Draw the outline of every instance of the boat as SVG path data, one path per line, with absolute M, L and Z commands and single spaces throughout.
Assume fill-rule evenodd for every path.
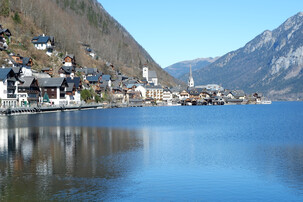
M 272 104 L 272 101 L 268 100 L 263 100 L 262 99 L 261 104 Z

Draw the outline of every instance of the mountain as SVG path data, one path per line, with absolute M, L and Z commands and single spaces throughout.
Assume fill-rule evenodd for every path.
M 10 2 L 10 8 L 12 13 L 21 13 L 21 24 L 32 19 L 33 23 L 24 29 L 15 30 L 13 26 L 5 25 L 5 20 L 1 22 L 7 27 L 16 31 L 12 36 L 23 36 L 18 38 L 22 44 L 24 38 L 30 38 L 37 34 L 37 30 L 41 30 L 44 34 L 54 36 L 56 44 L 56 48 L 64 53 L 74 54 L 78 63 L 83 66 L 87 66 L 87 58 L 83 56 L 81 44 L 86 44 L 97 53 L 99 62 L 98 64 L 104 64 L 99 68 L 107 69 L 106 63 L 110 63 L 114 65 L 116 69 L 129 76 L 134 76 L 142 78 L 142 68 L 144 64 L 148 65 L 150 69 L 156 71 L 161 84 L 170 86 L 175 85 L 175 79 L 165 72 L 127 31 L 127 30 L 118 23 L 102 6 L 97 0 L 45 0 L 41 1 L 33 0 L 15 0 Z
M 235 51 L 230 52 L 220 58 L 208 66 L 193 73 L 195 84 L 217 83 L 228 89 L 242 89 L 249 93 L 252 93 L 257 91 L 262 92 L 267 96 L 276 100 L 303 100 L 303 13 L 301 12 L 288 19 L 279 27 L 272 31 L 268 30 L 259 35 L 249 42 L 243 47 Z M 186 81 L 189 75 L 183 75 L 182 80 Z
M 193 72 L 194 71 L 202 68 L 212 63 L 218 59 L 219 57 L 214 58 L 211 57 L 207 58 L 197 58 L 199 59 L 185 61 L 179 62 L 165 68 L 163 69 L 171 75 L 176 78 L 178 78 L 185 74 L 189 72 L 189 68 L 191 64 L 192 68 Z

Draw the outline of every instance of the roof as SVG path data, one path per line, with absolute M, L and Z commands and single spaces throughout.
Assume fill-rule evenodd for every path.
M 232 95 L 234 95 L 236 97 L 244 97 L 245 95 L 244 91 L 242 90 L 234 90 L 233 92 L 232 90 Z
M 19 86 L 23 87 L 30 87 L 33 82 L 35 78 L 33 77 L 24 77 L 21 79 L 25 82 Z
M 66 92 L 72 92 L 75 85 L 74 83 L 68 83 L 68 85 L 66 89 Z
M 59 78 L 39 78 L 38 81 L 40 87 L 58 87 L 62 85 L 65 80 L 66 79 L 61 77 Z
M 147 91 L 149 89 L 164 89 L 162 87 L 158 85 L 159 86 L 150 85 L 146 85 L 146 87 Z
M 76 57 L 72 54 L 67 54 L 64 58 L 68 57 L 72 58 Z
M 20 67 L 13 67 L 12 70 L 13 70 L 15 74 L 19 74 L 20 73 L 22 68 Z
M 22 62 L 23 60 L 23 65 L 25 65 L 29 63 L 31 58 L 27 57 L 23 57 Z
M 35 37 L 32 39 L 32 42 L 32 43 L 37 44 L 44 44 L 48 42 L 49 41 L 51 41 L 51 37 L 49 36 L 37 36 L 39 37 Z M 35 41 L 33 41 L 33 40 L 37 40 Z
M 66 79 L 67 83 L 74 83 L 74 84 L 76 88 L 79 88 L 80 83 L 81 79 L 80 77 L 76 77 L 72 78 L 71 77 L 67 77 Z
M 149 79 L 152 78 L 157 78 L 157 75 L 155 71 L 149 71 L 148 74 Z
M 66 72 L 64 73 L 69 73 L 69 74 L 73 72 L 74 69 L 73 66 L 62 66 L 62 69 Z
M 9 74 L 14 74 L 13 70 L 11 69 L 13 68 L 1 68 L 0 71 L 0 81 L 3 81 L 7 79 Z
M 98 82 L 99 81 L 99 77 L 97 76 L 87 76 L 86 79 L 87 81 L 92 82 Z
M 42 71 L 50 71 L 52 69 L 49 67 L 45 67 L 40 70 Z
M 102 78 L 102 80 L 107 81 L 111 80 L 111 76 L 109 75 L 103 75 Z
M 126 88 L 132 88 L 133 86 L 137 87 L 142 85 L 140 84 L 127 84 Z

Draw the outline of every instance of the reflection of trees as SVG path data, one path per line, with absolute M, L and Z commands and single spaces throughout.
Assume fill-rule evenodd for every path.
M 43 197 L 49 197 L 53 194 L 61 190 L 65 190 L 75 186 L 76 179 L 87 178 L 98 178 L 111 179 L 123 176 L 125 171 L 130 169 L 134 164 L 135 160 L 130 163 L 124 162 L 120 154 L 136 149 L 140 147 L 142 141 L 137 138 L 136 131 L 122 130 L 101 129 L 95 128 L 49 127 L 47 128 L 15 129 L 10 129 L 0 130 L 0 137 L 6 136 L 6 146 L 0 149 L 0 200 L 16 200 L 20 199 L 24 200 L 28 197 L 43 199 Z

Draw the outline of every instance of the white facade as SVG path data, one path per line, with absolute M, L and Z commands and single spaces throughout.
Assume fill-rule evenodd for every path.
M 188 87 L 194 87 L 194 79 L 193 79 L 191 65 L 190 66 L 190 73 L 188 83 Z
M 1 103 L 1 107 L 5 108 L 10 107 L 16 107 L 17 105 L 17 98 L 15 93 L 16 91 L 15 89 L 13 93 L 11 96 L 8 94 L 8 84 L 7 79 L 4 81 L 0 81 L 0 95 Z M 15 82 L 14 87 L 16 87 L 16 83 Z
M 22 71 L 21 77 L 29 77 L 30 76 L 31 78 L 32 74 L 32 70 L 24 67 L 20 70 Z
M 152 88 L 147 87 L 146 90 L 146 97 L 149 97 L 155 99 L 159 101 L 160 99 L 162 102 L 163 98 L 163 88 L 151 87 Z
M 136 91 L 140 91 L 141 95 L 143 99 L 146 99 L 146 88 L 144 88 L 144 87 L 140 85 L 136 87 L 135 90 Z
M 164 90 L 163 93 L 163 101 L 167 101 L 167 102 L 171 100 L 172 100 L 173 96 L 171 92 L 172 91 L 166 90 Z
M 143 78 L 145 78 L 148 82 L 148 70 L 149 72 L 148 67 L 143 67 Z

